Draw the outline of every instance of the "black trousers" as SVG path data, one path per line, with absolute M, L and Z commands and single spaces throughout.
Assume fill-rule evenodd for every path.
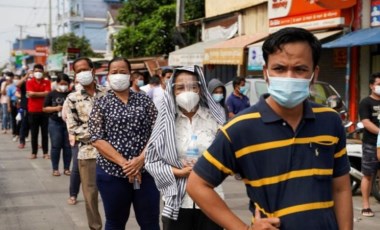
M 11 104 L 11 115 L 12 129 L 12 133 L 14 136 L 18 136 L 20 131 L 21 123 L 20 121 L 16 121 L 16 117 L 18 113 L 18 107 L 17 109 L 16 104 L 17 103 L 13 102 Z
M 177 220 L 173 220 L 166 217 L 162 216 L 163 230 L 222 230 L 223 228 L 219 226 L 205 215 L 200 209 L 185 209 L 181 208 L 179 212 L 178 218 Z
M 28 113 L 29 125 L 31 133 L 31 138 L 32 154 L 37 154 L 38 150 L 38 142 L 39 130 L 41 127 L 42 144 L 43 154 L 47 154 L 48 152 L 48 116 L 46 113 L 40 112 L 42 113 Z

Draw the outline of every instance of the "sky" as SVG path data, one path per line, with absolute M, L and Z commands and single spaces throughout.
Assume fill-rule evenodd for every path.
M 33 36 L 48 37 L 48 26 L 43 26 L 37 27 L 37 24 L 49 24 L 49 0 L 1 0 L 0 3 L 0 68 L 9 61 L 11 47 L 18 37 L 20 39 L 20 24 L 22 28 L 23 39 L 28 35 Z M 53 38 L 56 34 L 56 30 L 57 0 L 52 0 L 52 32 Z

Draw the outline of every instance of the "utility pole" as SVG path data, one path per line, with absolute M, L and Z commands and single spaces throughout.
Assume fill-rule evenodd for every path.
M 182 28 L 181 28 L 180 24 L 184 22 L 184 8 L 185 10 L 184 0 L 177 0 L 176 3 L 176 24 L 175 22 L 176 29 L 178 32 L 182 32 Z M 179 47 L 177 44 L 175 47 L 176 51 L 177 49 L 178 51 Z
M 52 47 L 53 43 L 52 34 L 52 0 L 49 0 L 49 26 L 48 24 L 49 28 L 49 54 L 50 56 L 53 52 Z
M 17 25 L 15 26 L 19 27 L 20 31 L 19 40 L 19 45 L 18 49 L 21 51 L 23 48 L 22 44 L 23 34 L 23 28 L 26 26 L 21 25 Z

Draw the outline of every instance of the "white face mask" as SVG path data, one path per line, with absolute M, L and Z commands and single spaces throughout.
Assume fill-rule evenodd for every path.
M 109 79 L 109 83 L 112 90 L 117 91 L 117 92 L 126 90 L 130 85 L 130 75 L 128 74 L 110 74 L 108 78 Z
M 175 100 L 178 105 L 178 106 L 182 108 L 188 112 L 190 112 L 198 105 L 200 98 L 198 94 L 194 92 L 188 91 L 184 92 L 183 92 L 176 96 Z
M 88 71 L 83 71 L 79 73 L 76 74 L 76 78 L 79 83 L 84 86 L 90 85 L 94 80 L 92 73 L 92 71 L 90 70 Z
M 68 88 L 68 86 L 66 85 L 59 85 L 58 87 L 61 92 L 67 92 Z
M 41 72 L 34 72 L 34 77 L 37 79 L 41 79 L 43 77 L 43 73 Z
M 380 87 L 378 84 L 377 86 L 376 84 L 374 93 L 379 96 L 380 96 Z

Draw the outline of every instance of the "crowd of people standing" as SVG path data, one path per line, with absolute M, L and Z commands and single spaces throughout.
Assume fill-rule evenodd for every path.
M 58 74 L 53 85 L 50 79 L 46 79 L 43 66 L 35 65 L 32 71 L 18 78 L 7 72 L 1 85 L 3 121 L 3 133 L 9 132 L 10 127 L 14 128 L 13 135 L 19 138 L 19 148 L 24 148 L 29 124 L 32 151 L 29 157 L 32 161 L 38 157 L 40 129 L 41 135 L 42 158 L 52 160 L 52 176 L 60 176 L 59 162 L 63 152 L 63 173 L 70 177 L 68 204 L 75 205 L 81 183 L 89 229 L 103 229 L 103 224 L 98 205 L 98 194 L 102 198 L 105 215 L 104 229 L 124 229 L 129 217 L 132 204 L 140 227 L 144 230 L 160 229 L 160 194 L 163 201 L 162 224 L 163 230 L 262 229 L 352 229 L 352 200 L 348 175 L 349 165 L 345 148 L 345 133 L 339 116 L 333 110 L 307 100 L 310 86 L 318 77 L 321 46 L 317 38 L 307 30 L 296 28 L 285 28 L 269 36 L 263 46 L 265 63 L 264 74 L 269 93 L 262 96 L 256 105 L 250 106 L 244 79 L 236 78 L 233 83 L 234 91 L 227 99 L 226 89 L 222 83 L 215 79 L 206 84 L 201 67 L 194 66 L 163 70 L 161 76 L 152 76 L 146 86 L 142 73 L 133 72 L 129 61 L 122 57 L 116 57 L 109 62 L 105 85 L 100 85 L 95 75 L 94 65 L 89 58 L 81 57 L 73 61 L 74 81 L 64 74 Z M 224 201 L 224 193 L 221 184 L 228 175 L 237 175 L 245 182 L 253 217 L 252 222 L 247 225 L 228 209 Z M 15 126 L 4 114 L 14 110 Z M 48 134 L 51 142 L 50 155 L 48 147 Z

